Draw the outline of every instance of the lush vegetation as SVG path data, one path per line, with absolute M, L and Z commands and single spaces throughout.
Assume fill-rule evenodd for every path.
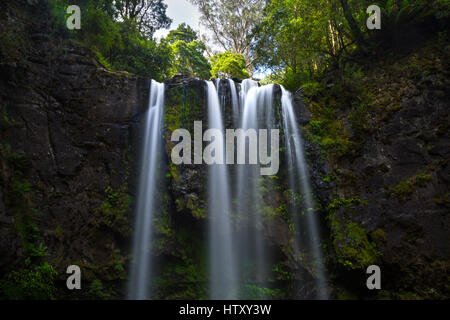
M 207 39 L 185 24 L 174 27 L 164 39 L 154 39 L 156 30 L 172 26 L 163 0 L 131 0 L 127 1 L 99 0 L 24 0 L 45 19 L 45 34 L 53 45 L 72 43 L 89 49 L 106 69 L 123 71 L 163 81 L 177 75 L 207 79 L 220 77 L 245 79 L 260 70 L 270 71 L 262 83 L 277 82 L 294 91 L 301 87 L 312 118 L 303 130 L 309 141 L 321 148 L 323 158 L 327 157 L 332 172 L 321 178 L 325 184 L 334 184 L 347 192 L 338 194 L 322 208 L 328 213 L 329 251 L 335 264 L 346 272 L 359 272 L 367 265 L 380 262 L 382 246 L 388 237 L 383 229 L 366 229 L 366 224 L 351 220 L 351 215 L 367 206 L 368 202 L 355 186 L 362 185 L 352 170 L 343 170 L 340 162 L 350 161 L 362 153 L 365 142 L 380 124 L 401 108 L 400 86 L 405 79 L 391 80 L 405 76 L 412 79 L 421 72 L 432 70 L 429 61 L 440 59 L 434 48 L 448 46 L 449 0 L 381 0 L 377 2 L 382 11 L 382 30 L 369 30 L 366 26 L 367 8 L 373 1 L 364 0 L 191 0 L 200 10 L 202 23 L 211 31 L 212 39 Z M 31 164 L 28 156 L 11 151 L 10 145 L 2 142 L 0 146 L 0 165 L 11 168 L 11 173 L 2 178 L 7 186 L 6 206 L 14 208 L 15 226 L 23 249 L 24 267 L 4 275 L 0 280 L 0 296 L 15 299 L 51 299 L 55 296 L 55 280 L 57 275 L 48 257 L 45 239 L 37 225 L 39 211 L 33 204 L 31 180 L 26 179 L 26 168 Z M 172 221 L 165 210 L 155 218 L 157 239 L 155 249 L 176 247 L 181 260 L 171 262 L 158 281 L 161 288 L 160 297 L 181 298 L 202 298 L 206 295 L 201 284 L 207 279 L 202 244 L 195 241 L 194 233 L 182 223 Z M 114 236 L 123 241 L 131 232 L 129 212 L 132 203 L 127 184 L 116 188 L 107 187 L 94 213 L 97 226 L 114 232 Z M 165 123 L 170 132 L 201 117 L 202 102 L 196 92 L 179 86 L 176 90 L 169 91 L 166 98 L 174 103 L 165 110 Z M 265 219 L 283 219 L 291 231 L 296 228 L 288 212 L 290 207 L 300 207 L 301 196 L 269 180 L 276 177 L 270 177 L 260 185 L 265 198 L 270 199 L 264 209 Z M 118 249 L 112 249 L 111 254 L 104 258 L 109 263 L 104 267 L 75 262 L 88 270 L 86 278 L 90 282 L 89 295 L 98 298 L 114 297 L 109 283 L 96 278 L 101 274 L 109 274 L 107 280 L 125 279 L 124 257 Z M 386 196 L 399 203 L 406 201 L 431 185 L 436 178 L 428 167 L 384 187 Z M 31 45 L 30 34 L 23 25 L 10 22 L 0 33 L 0 59 L 16 62 Z M 194 197 L 163 200 L 168 202 L 174 199 L 172 211 L 189 213 L 198 220 L 206 219 L 205 203 Z M 82 12 L 82 29 L 69 31 L 66 26 L 66 7 L 71 4 L 80 5 Z M 271 298 L 283 296 L 278 291 L 249 284 L 244 290 L 250 298 Z M 402 55 L 400 64 L 393 63 L 404 49 L 423 42 L 431 38 L 435 44 L 419 54 Z M 279 281 L 290 281 L 294 274 L 284 270 L 284 261 L 273 266 L 273 271 Z M 1 108 L 0 131 L 19 125 Z M 184 178 L 178 167 L 170 163 L 166 178 L 180 183 Z M 370 66 L 373 60 L 382 65 L 385 58 L 390 58 L 389 67 L 384 66 L 382 73 Z M 440 205 L 448 205 L 448 193 L 432 200 Z M 58 225 L 55 230 L 55 237 L 62 238 L 63 229 Z M 176 294 L 173 287 L 182 281 L 186 281 Z M 213 43 L 221 49 L 215 51 L 208 46 Z
M 271 69 L 274 73 L 271 78 L 280 82 L 292 90 L 296 90 L 299 86 L 321 78 L 323 72 L 332 69 L 340 73 L 345 73 L 347 68 L 353 68 L 358 62 L 358 57 L 362 55 L 366 58 L 372 56 L 383 55 L 396 47 L 406 43 L 416 42 L 425 35 L 421 33 L 410 32 L 419 26 L 440 32 L 441 37 L 447 38 L 446 28 L 450 7 L 449 1 L 444 0 L 426 1 L 390 0 L 377 2 L 381 9 L 382 25 L 381 30 L 369 30 L 366 26 L 366 21 L 370 15 L 365 11 L 373 1 L 332 0 L 307 1 L 297 0 L 274 0 L 268 2 L 263 18 L 254 30 L 256 41 L 252 44 L 259 66 Z
M 448 18 L 450 7 L 449 0 L 384 0 L 377 3 L 381 8 L 382 20 L 382 30 L 370 30 L 365 26 L 369 14 L 365 11 L 372 1 L 336 0 L 250 0 L 246 1 L 216 0 L 190 0 L 201 12 L 201 23 L 210 30 L 210 39 L 205 35 L 200 36 L 190 26 L 183 24 L 171 31 L 167 37 L 158 41 L 152 37 L 158 29 L 171 27 L 171 20 L 166 14 L 166 5 L 163 0 L 141 0 L 123 1 L 101 0 L 50 0 L 46 1 L 31 1 L 32 4 L 48 14 L 53 36 L 69 37 L 94 51 L 105 67 L 150 77 L 162 81 L 178 74 L 182 74 L 205 79 L 218 76 L 243 78 L 252 75 L 255 71 L 270 70 L 269 75 L 265 82 L 277 82 L 294 91 L 301 86 L 310 87 L 323 78 L 324 73 L 332 70 L 343 76 L 354 71 L 360 56 L 375 57 L 434 33 L 443 41 L 447 41 Z M 70 3 L 80 5 L 82 12 L 82 29 L 69 31 L 65 24 L 68 15 L 65 10 Z M 27 45 L 6 33 L 1 36 L 8 42 L 16 42 L 16 46 L 6 46 L 9 55 L 15 55 L 14 49 Z M 214 44 L 223 51 L 213 51 L 208 44 Z M 419 27 L 427 32 L 413 32 Z
M 227 51 L 223 53 L 218 53 L 211 58 L 212 67 L 211 71 L 211 75 L 216 78 L 248 78 L 249 74 L 246 69 L 245 59 L 243 55 L 229 52 L 231 51 Z

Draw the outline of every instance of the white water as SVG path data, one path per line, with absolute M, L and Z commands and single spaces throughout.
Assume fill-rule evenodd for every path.
M 239 240 L 240 244 L 239 249 L 240 261 L 249 261 L 241 266 L 245 269 L 250 268 L 252 275 L 240 273 L 242 283 L 256 283 L 262 287 L 266 287 L 267 283 L 267 273 L 269 270 L 269 255 L 264 245 L 263 224 L 263 201 L 261 193 L 261 186 L 260 165 L 255 164 L 251 165 L 239 165 L 236 171 L 236 193 L 235 197 L 236 209 L 240 221 L 243 221 L 245 227 L 240 232 Z M 258 87 L 256 82 L 249 80 L 243 80 L 241 92 L 241 100 L 244 104 L 242 109 L 241 122 L 239 127 L 245 130 L 252 129 L 269 129 L 273 128 L 272 119 L 273 105 L 273 85 L 267 85 L 262 87 Z M 246 142 L 241 152 L 245 152 L 245 148 L 249 146 Z
M 251 79 L 246 79 L 242 81 L 241 85 L 240 96 L 240 100 L 241 112 L 245 105 L 246 98 L 248 93 L 251 88 L 258 87 L 258 83 L 255 81 Z
M 233 114 L 233 125 L 237 128 L 239 124 L 240 114 L 239 103 L 236 86 L 234 81 L 230 79 L 228 79 L 229 85 L 230 85 L 231 97 L 232 106 Z
M 230 217 L 231 203 L 229 188 L 229 178 L 226 164 L 214 164 L 208 166 L 208 202 L 209 224 L 209 246 L 210 268 L 210 299 L 237 299 L 238 289 L 238 282 L 236 270 L 236 262 L 235 253 L 233 249 L 233 243 L 231 223 Z M 224 131 L 223 119 L 216 87 L 211 81 L 207 81 L 208 115 L 209 128 L 218 129 L 223 135 Z M 225 144 L 222 143 L 223 154 L 225 154 Z
M 133 259 L 130 277 L 129 298 L 137 300 L 148 299 L 150 295 L 151 282 L 149 277 L 151 273 L 151 258 L 152 221 L 157 205 L 156 201 L 157 183 L 160 173 L 162 148 L 162 133 L 164 101 L 164 84 L 152 80 L 151 84 L 148 110 L 146 115 L 143 138 L 140 174 L 140 178 L 137 201 L 136 213 L 135 232 L 133 246 Z
M 260 165 L 238 165 L 234 171 L 234 203 L 231 202 L 230 180 L 227 165 L 208 165 L 208 213 L 209 219 L 210 299 L 230 299 L 247 298 L 240 289 L 247 283 L 255 283 L 260 287 L 267 287 L 271 263 L 270 253 L 264 241 L 262 211 L 264 203 L 262 199 Z M 151 258 L 152 220 L 158 207 L 158 181 L 163 171 L 161 157 L 163 150 L 162 140 L 164 101 L 164 85 L 152 80 L 148 109 L 145 119 L 139 187 L 137 198 L 135 234 L 133 245 L 133 259 L 131 268 L 129 294 L 129 299 L 149 299 L 151 294 L 151 285 L 152 263 Z M 286 137 L 286 142 L 289 182 L 291 190 L 303 195 L 305 218 L 297 219 L 295 228 L 307 236 L 302 240 L 298 235 L 297 244 L 303 252 L 306 245 L 314 261 L 313 265 L 317 279 L 318 299 L 328 299 L 325 274 L 316 215 L 313 208 L 310 185 L 304 157 L 301 135 L 294 113 L 291 94 L 282 87 L 282 123 Z M 274 92 L 274 85 L 259 87 L 256 81 L 247 79 L 242 82 L 239 95 L 233 80 L 229 80 L 233 115 L 233 127 L 245 129 L 270 129 L 276 127 L 273 104 Z M 209 127 L 224 132 L 224 117 L 222 113 L 218 93 L 220 79 L 214 83 L 207 81 L 208 113 Z M 250 276 L 242 271 L 250 269 L 241 261 L 251 261 Z M 231 215 L 234 210 L 233 220 L 239 230 L 234 232 Z M 300 213 L 294 208 L 293 215 Z
M 311 195 L 311 191 L 303 150 L 303 144 L 300 131 L 298 127 L 293 108 L 291 94 L 282 87 L 282 100 L 283 124 L 285 132 L 288 164 L 289 168 L 294 169 L 289 174 L 291 190 L 302 193 L 304 200 L 304 208 L 306 217 L 307 227 L 303 226 L 296 222 L 298 229 L 302 228 L 305 232 L 307 236 L 306 242 L 312 254 L 316 275 L 316 281 L 318 292 L 317 297 L 320 299 L 327 299 L 328 295 L 326 286 L 325 273 L 325 268 L 323 264 L 323 258 L 320 243 L 320 237 L 317 225 L 317 218 L 313 206 Z

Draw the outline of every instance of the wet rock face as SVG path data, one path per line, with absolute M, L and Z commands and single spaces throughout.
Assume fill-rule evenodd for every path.
M 51 262 L 60 275 L 64 276 L 66 267 L 71 264 L 78 264 L 97 270 L 91 277 L 104 277 L 105 268 L 111 263 L 114 249 L 122 248 L 123 255 L 116 259 L 123 259 L 129 247 L 123 245 L 128 238 L 116 230 L 114 225 L 104 221 L 99 210 L 109 194 L 117 192 L 128 193 L 134 138 L 136 134 L 140 116 L 146 104 L 148 92 L 148 81 L 128 74 L 108 71 L 95 61 L 91 53 L 66 43 L 66 47 L 57 51 L 49 42 L 37 40 L 33 43 L 34 55 L 19 64 L 1 65 L 0 98 L 2 117 L 1 135 L 0 230 L 0 275 L 21 267 L 29 252 L 24 252 L 23 245 L 27 237 L 33 238 L 33 246 L 45 245 Z M 15 230 L 22 227 L 25 213 L 31 217 L 28 223 L 36 226 L 35 234 L 20 234 Z M 123 217 L 129 217 L 129 211 L 124 208 Z
M 202 121 L 204 131 L 208 128 L 207 87 L 205 82 L 192 79 L 175 78 L 166 82 L 165 107 L 165 128 L 166 154 L 168 166 L 167 182 L 169 187 L 167 193 L 169 201 L 167 210 L 171 222 L 164 226 L 164 232 L 158 231 L 163 229 L 162 222 L 158 220 L 156 226 L 157 238 L 155 252 L 155 260 L 165 259 L 167 271 L 173 266 L 190 267 L 183 276 L 199 280 L 190 286 L 188 292 L 198 298 L 206 298 L 205 293 L 199 293 L 195 286 L 203 286 L 202 282 L 208 281 L 208 275 L 201 264 L 209 262 L 200 260 L 208 249 L 208 241 L 205 237 L 208 233 L 208 219 L 207 206 L 208 198 L 207 187 L 208 181 L 207 176 L 208 166 L 204 164 L 200 165 L 174 165 L 170 159 L 172 149 L 176 143 L 170 141 L 171 133 L 178 128 L 188 129 L 193 140 L 193 121 Z M 272 275 L 280 281 L 276 286 L 283 288 L 281 297 L 314 298 L 316 288 L 312 269 L 300 248 L 292 247 L 293 241 L 289 223 L 283 213 L 287 214 L 286 195 L 282 193 L 287 187 L 286 165 L 281 164 L 279 187 L 275 191 L 272 186 L 265 196 L 266 210 L 270 211 L 261 227 L 264 235 L 266 244 L 270 248 L 272 263 L 284 270 L 283 275 Z M 230 86 L 228 81 L 221 80 L 218 88 L 225 128 L 234 128 Z M 166 277 L 163 272 L 159 297 L 177 295 L 186 295 L 173 288 L 180 285 L 171 277 Z M 279 86 L 274 86 L 274 102 L 276 127 L 281 127 L 281 90 Z M 235 175 L 236 166 L 229 165 L 230 186 L 236 186 Z M 238 233 L 247 228 L 244 221 L 236 220 L 234 228 Z M 182 234 L 189 234 L 191 241 L 195 241 L 195 247 L 187 246 Z M 316 148 L 310 152 L 320 159 L 320 151 Z M 302 117 L 301 107 L 296 105 L 298 118 Z M 284 142 L 280 141 L 280 147 Z
M 354 203 L 336 213 L 336 217 L 344 224 L 355 223 L 363 228 L 367 234 L 368 240 L 375 244 L 380 254 L 375 263 L 381 266 L 387 297 L 394 298 L 410 297 L 435 298 L 449 297 L 449 288 L 445 285 L 450 254 L 450 219 L 448 215 L 449 178 L 449 134 L 448 127 L 449 111 L 448 104 L 449 94 L 443 88 L 449 86 L 448 79 L 443 73 L 434 71 L 432 75 L 425 73 L 413 81 L 404 82 L 405 89 L 396 111 L 387 115 L 364 141 L 360 155 L 353 159 L 337 159 L 328 157 L 329 164 L 325 166 L 318 165 L 317 153 L 309 152 L 315 146 L 310 142 L 306 141 L 306 150 L 315 193 L 325 208 L 330 203 L 331 197 L 350 198 L 356 196 L 365 203 Z M 336 273 L 347 286 L 355 276 L 355 272 L 342 271 L 341 265 Z M 368 294 L 363 279 L 360 284 L 348 285 L 353 290 Z M 335 174 L 342 178 L 338 184 L 331 181 L 324 182 L 324 177 Z M 333 261 L 337 254 L 332 249 L 329 253 Z M 296 100 L 301 98 L 301 91 L 296 96 Z M 358 268 L 359 273 L 366 271 Z
M 203 128 L 207 128 L 207 102 L 206 85 L 203 81 L 191 79 L 192 80 L 180 79 L 175 78 L 166 82 L 164 119 L 165 125 L 165 143 L 168 166 L 168 173 L 172 199 L 176 204 L 176 210 L 179 212 L 186 212 L 196 218 L 200 219 L 206 217 L 206 209 L 207 167 L 204 165 L 197 165 L 193 163 L 194 155 L 194 121 L 202 121 Z M 171 142 L 172 133 L 178 129 L 186 129 L 191 135 L 191 146 L 192 150 L 191 159 L 191 165 L 186 164 L 174 165 L 171 159 L 171 154 L 172 148 L 179 142 Z

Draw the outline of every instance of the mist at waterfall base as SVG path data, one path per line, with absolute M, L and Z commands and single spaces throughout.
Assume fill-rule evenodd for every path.
M 213 164 L 207 167 L 207 211 L 208 269 L 207 299 L 249 299 L 253 288 L 276 290 L 271 272 L 278 254 L 265 235 L 269 222 L 266 211 L 270 201 L 270 191 L 275 188 L 277 176 L 260 176 L 260 164 L 242 164 L 237 165 Z M 295 263 L 307 263 L 315 278 L 315 298 L 327 300 L 326 272 L 321 251 L 319 230 L 304 155 L 300 128 L 297 123 L 293 107 L 291 94 L 281 86 L 281 97 L 275 94 L 275 84 L 261 86 L 249 78 L 239 84 L 230 79 L 213 81 L 205 81 L 208 127 L 224 132 L 229 127 L 246 129 L 280 129 L 284 133 L 282 138 L 284 161 L 280 166 L 286 166 L 290 193 L 301 196 L 301 201 L 290 201 L 289 210 L 294 230 L 294 237 L 291 250 L 300 258 Z M 132 257 L 128 299 L 152 299 L 155 282 L 152 278 L 156 263 L 152 253 L 153 218 L 157 215 L 166 214 L 157 200 L 161 198 L 160 181 L 165 172 L 164 147 L 164 85 L 152 80 L 150 89 L 149 106 L 144 119 L 138 187 Z M 248 141 L 242 147 L 248 163 Z M 232 114 L 231 123 L 224 121 L 226 111 Z M 231 110 L 225 110 L 226 100 L 231 101 Z M 225 155 L 225 144 L 222 138 L 222 150 Z M 270 151 L 270 136 L 267 144 Z M 159 268 L 164 269 L 163 263 Z

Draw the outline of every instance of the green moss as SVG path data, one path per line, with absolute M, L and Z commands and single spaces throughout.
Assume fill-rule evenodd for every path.
M 89 293 L 92 297 L 102 299 L 107 299 L 111 297 L 109 293 L 105 292 L 104 291 L 103 285 L 101 281 L 102 280 L 96 279 L 92 281 L 89 287 Z
M 344 288 L 338 288 L 336 291 L 336 296 L 337 300 L 357 300 L 358 298 L 356 294 Z
M 370 242 L 369 243 L 365 229 L 353 222 L 346 223 L 337 220 L 333 220 L 331 226 L 334 250 L 337 256 L 337 262 L 347 269 L 361 269 L 376 262 L 378 258 L 381 254 L 375 248 L 375 244 Z
M 206 289 L 204 284 L 207 282 L 207 273 L 205 268 L 206 262 L 205 260 L 195 261 L 189 257 L 188 257 L 177 263 L 166 263 L 162 276 L 156 278 L 156 286 L 161 295 L 166 299 L 206 299 Z
M 170 134 L 181 127 L 181 107 L 177 106 L 175 107 L 167 108 L 164 119 L 166 128 L 169 130 Z
M 103 224 L 107 226 L 117 232 L 125 236 L 131 235 L 131 227 L 128 219 L 128 215 L 130 207 L 131 202 L 131 198 L 127 192 L 128 190 L 128 185 L 124 183 L 116 192 L 110 187 L 105 188 L 106 199 L 97 210 L 99 217 L 98 223 Z
M 154 218 L 154 224 L 157 234 L 162 235 L 169 236 L 172 234 L 171 223 L 172 223 L 170 215 L 166 213 L 168 212 L 163 211 Z
M 400 200 L 404 200 L 408 199 L 411 194 L 415 191 L 417 187 L 425 187 L 426 185 L 432 178 L 431 174 L 427 173 L 421 173 L 405 180 L 401 181 L 397 184 L 388 188 L 388 194 L 392 197 L 396 198 Z
M 339 209 L 344 208 L 352 207 L 353 206 L 364 205 L 368 204 L 366 200 L 362 200 L 357 196 L 355 196 L 351 198 L 340 197 L 336 197 L 328 204 L 327 209 L 330 214 L 332 214 L 338 211 Z
M 349 199 L 345 198 L 335 198 L 328 206 L 329 217 L 330 222 L 331 232 L 334 250 L 336 254 L 337 262 L 345 268 L 350 269 L 359 269 L 374 263 L 381 254 L 375 249 L 376 245 L 368 240 L 366 230 L 354 222 L 348 222 L 341 218 L 336 218 L 336 213 L 342 208 L 346 208 L 357 205 L 363 205 L 367 203 L 358 197 L 354 197 Z M 383 236 L 382 232 L 375 232 L 375 236 Z
M 192 230 L 191 226 L 183 225 L 174 226 L 169 223 L 170 234 L 158 235 L 155 245 L 155 251 L 166 250 L 170 249 L 170 258 L 164 262 L 165 267 L 156 278 L 154 285 L 155 298 L 172 299 L 207 299 L 207 290 L 208 272 L 207 268 L 208 264 L 207 251 L 202 239 L 198 238 L 198 233 Z
M 168 168 L 169 166 L 169 172 L 168 170 L 169 177 L 171 177 L 175 180 L 173 181 L 178 181 L 179 177 L 179 174 L 177 166 L 171 162 L 170 161 Z
M 247 299 L 252 300 L 262 300 L 275 299 L 279 299 L 284 296 L 282 290 L 278 289 L 271 289 L 266 287 L 262 287 L 257 285 L 250 285 L 248 284 L 243 287 L 242 291 L 242 295 Z
M 4 143 L 0 144 L 0 154 L 6 161 L 7 165 L 9 165 L 12 169 L 20 172 L 21 173 L 25 170 L 31 167 L 31 157 L 21 153 L 13 152 L 12 152 L 10 144 Z
M 450 205 L 450 193 L 448 192 L 444 194 L 443 197 L 437 197 L 433 198 L 433 201 L 437 204 L 443 206 L 449 207 Z
M 3 297 L 7 299 L 17 300 L 28 299 L 45 300 L 54 299 L 55 290 L 55 285 L 54 281 L 57 274 L 53 267 L 44 261 L 41 265 L 26 269 L 22 269 L 17 271 L 12 271 L 3 278 L 0 282 L 0 287 Z
M 273 265 L 272 268 L 272 272 L 274 273 L 277 280 L 288 281 L 293 280 L 294 276 L 289 270 L 287 266 L 286 267 L 286 262 L 280 262 L 278 263 Z
M 206 209 L 204 208 L 197 207 L 192 209 L 192 215 L 196 218 L 201 219 L 205 219 L 207 217 L 206 213 Z
M 399 293 L 398 294 L 398 298 L 401 300 L 424 300 L 420 296 L 413 292 L 401 292 Z
M 387 241 L 386 235 L 385 231 L 379 228 L 374 231 L 370 233 L 370 237 L 377 243 L 386 243 Z

